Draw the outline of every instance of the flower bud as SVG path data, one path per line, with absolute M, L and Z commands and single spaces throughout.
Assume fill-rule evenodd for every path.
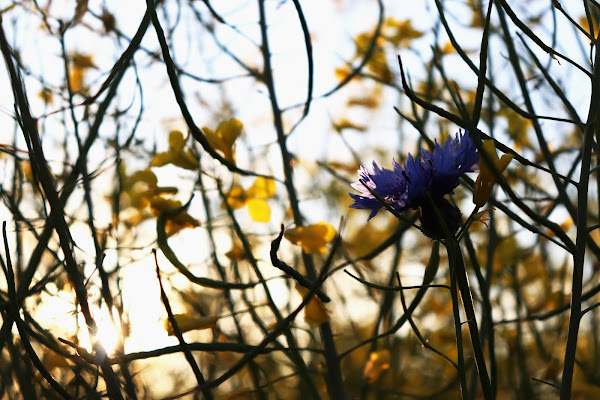
M 454 235 L 462 224 L 462 214 L 458 208 L 443 197 L 434 199 L 433 203 L 430 201 L 423 204 L 420 209 L 420 216 L 421 228 L 424 234 L 432 239 L 437 240 L 446 239 Z M 439 216 L 444 219 L 440 220 Z

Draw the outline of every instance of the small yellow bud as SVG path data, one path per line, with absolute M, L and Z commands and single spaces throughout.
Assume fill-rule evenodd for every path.
M 482 207 L 489 200 L 493 186 L 496 182 L 492 168 L 485 159 L 488 158 L 501 175 L 513 158 L 512 154 L 503 154 L 501 158 L 498 158 L 493 140 L 484 140 L 482 144 L 479 157 L 479 163 L 480 173 L 475 183 L 473 193 L 473 202 L 478 207 Z M 484 157 L 481 152 L 484 152 L 488 156 Z

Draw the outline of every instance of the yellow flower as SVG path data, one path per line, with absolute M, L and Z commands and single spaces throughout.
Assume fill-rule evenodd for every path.
M 218 400 L 251 400 L 255 398 L 253 391 L 247 388 L 241 388 L 243 389 L 238 389 L 231 392 L 226 395 L 223 396 L 218 398 Z
M 477 207 L 481 207 L 489 200 L 493 186 L 496 182 L 493 171 L 481 153 L 483 150 L 500 175 L 507 167 L 510 162 L 513 158 L 513 156 L 509 154 L 503 154 L 501 158 L 498 158 L 495 149 L 495 145 L 493 140 L 483 140 L 479 157 L 479 163 L 480 173 L 475 183 L 473 194 L 473 202 Z
M 313 297 L 306 306 L 304 310 L 304 318 L 306 322 L 312 326 L 317 327 L 329 321 L 329 314 L 322 301 L 318 297 Z
M 202 317 L 197 317 L 184 313 L 182 314 L 175 314 L 174 317 L 181 332 L 183 333 L 188 331 L 195 330 L 209 329 L 215 327 L 219 317 L 212 316 Z M 164 323 L 164 327 L 167 331 L 169 336 L 173 336 L 174 332 L 169 320 L 167 318 Z
M 243 128 L 242 122 L 235 118 L 233 118 L 228 121 L 224 121 L 220 123 L 215 132 L 204 126 L 202 130 L 211 146 L 216 150 L 222 152 L 225 159 L 234 163 L 235 163 L 235 152 L 233 148 L 235 141 L 240 135 Z
M 226 195 L 226 200 L 228 205 L 233 209 L 238 209 L 247 206 L 251 218 L 257 222 L 268 222 L 270 219 L 270 208 L 266 199 L 274 197 L 275 193 L 275 184 L 273 180 L 267 179 L 262 177 L 258 177 L 250 188 L 246 190 L 240 185 L 236 184 L 232 186 L 231 190 Z
M 329 312 L 326 308 L 321 300 L 314 295 L 313 295 L 306 305 L 304 309 L 304 319 L 309 325 L 317 327 L 329 321 L 330 319 Z M 296 289 L 302 296 L 306 296 L 308 293 L 308 289 L 299 285 L 296 285 Z
M 149 169 L 139 170 L 130 175 L 126 174 L 125 168 L 124 164 L 119 164 L 119 172 L 122 177 L 122 192 L 125 196 L 124 203 L 124 208 L 131 207 L 141 211 L 149 204 L 152 197 L 162 194 L 174 194 L 178 191 L 176 187 L 159 187 L 156 175 Z
M 43 88 L 38 94 L 38 97 L 47 105 L 51 104 L 53 100 L 53 93 L 51 89 L 47 88 Z
M 285 238 L 297 245 L 300 245 L 306 253 L 313 253 L 318 252 L 324 254 L 327 250 L 326 244 L 332 241 L 335 236 L 335 230 L 331 225 L 321 222 L 320 223 L 303 227 L 298 227 L 285 231 Z
M 385 34 L 386 38 L 397 47 L 409 47 L 411 41 L 420 37 L 423 36 L 423 32 L 416 30 L 412 25 L 412 21 L 409 19 L 399 21 L 392 17 L 384 21 L 384 30 L 390 30 L 390 34 Z
M 43 356 L 42 361 L 44 365 L 48 371 L 53 371 L 58 368 L 69 368 L 71 365 L 68 363 L 66 358 L 59 354 L 51 350 L 45 349 Z
M 199 221 L 192 217 L 186 211 L 182 210 L 175 215 L 167 215 L 166 220 L 165 230 L 168 236 L 171 236 L 183 229 L 188 228 L 195 228 L 200 225 Z M 161 215 L 163 212 L 180 208 L 182 207 L 182 203 L 177 200 L 167 199 L 160 196 L 153 197 L 150 202 L 150 209 L 152 213 L 157 216 Z
M 169 150 L 166 152 L 161 152 L 156 154 L 151 161 L 150 166 L 160 167 L 168 164 L 172 164 L 181 168 L 191 170 L 195 170 L 199 168 L 199 162 L 190 149 L 185 149 L 186 139 L 183 135 L 183 133 L 177 130 L 174 130 L 169 133 Z
M 84 81 L 86 72 L 92 68 L 97 68 L 91 55 L 76 52 L 70 54 L 68 57 L 69 62 L 68 69 L 70 86 L 73 93 L 80 93 L 86 89 Z
M 391 356 L 389 350 L 385 349 L 380 351 L 370 353 L 369 358 L 363 372 L 363 376 L 368 383 L 373 383 L 378 380 L 381 374 L 386 370 L 390 368 L 390 364 Z
M 248 257 L 243 247 L 239 243 L 235 242 L 234 243 L 231 248 L 226 254 L 225 252 L 225 256 L 231 260 L 236 261 L 240 261 L 248 258 Z
M 76 67 L 85 69 L 92 68 L 97 68 L 92 55 L 80 53 L 78 52 L 74 52 L 69 54 L 68 58 L 71 63 Z

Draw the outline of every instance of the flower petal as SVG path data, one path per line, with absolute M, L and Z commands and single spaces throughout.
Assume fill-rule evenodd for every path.
M 484 156 L 480 155 L 480 173 L 475 183 L 473 191 L 473 201 L 476 206 L 481 207 L 487 202 L 490 196 L 496 180 L 492 169 L 486 160 Z M 482 148 L 490 162 L 491 162 L 500 174 L 505 170 L 514 157 L 510 154 L 504 154 L 499 159 L 496 153 L 495 144 L 493 140 L 484 140 L 482 144 Z
M 256 198 L 252 198 L 247 201 L 247 205 L 249 214 L 252 219 L 257 222 L 269 222 L 270 218 L 270 209 L 269 205 L 266 200 Z

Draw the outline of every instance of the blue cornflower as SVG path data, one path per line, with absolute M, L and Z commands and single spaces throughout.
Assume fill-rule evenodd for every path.
M 472 172 L 478 169 L 479 157 L 476 147 L 466 131 L 459 131 L 453 140 L 449 135 L 443 147 L 436 140 L 436 144 L 433 154 L 422 148 L 422 156 L 423 160 L 432 163 L 434 172 L 434 180 L 430 190 L 432 197 L 440 197 L 453 192 L 453 189 L 457 187 L 459 183 L 458 177 L 462 174 L 468 172 Z
M 374 162 L 372 175 L 362 165 L 358 172 L 360 181 L 352 185 L 361 194 L 350 194 L 354 201 L 350 208 L 371 210 L 368 220 L 374 217 L 384 205 L 365 187 L 361 181 L 398 213 L 404 213 L 408 208 L 415 209 L 421 207 L 421 215 L 422 223 L 434 219 L 431 215 L 423 216 L 423 207 L 428 213 L 431 209 L 427 196 L 427 192 L 442 211 L 449 209 L 443 196 L 452 193 L 459 184 L 460 174 L 476 171 L 479 159 L 476 147 L 468 133 L 461 130 L 454 138 L 448 137 L 443 146 L 437 143 L 432 153 L 422 148 L 422 156 L 414 158 L 410 153 L 403 167 L 393 160 L 393 170 L 381 168 Z M 456 210 L 449 213 L 460 216 L 460 211 Z M 449 227 L 454 228 L 455 223 L 451 223 Z
M 403 213 L 409 208 L 418 208 L 420 199 L 425 197 L 426 188 L 430 186 L 433 176 L 430 164 L 423 163 L 419 157 L 415 160 L 410 154 L 403 167 L 393 160 L 394 170 L 382 169 L 373 161 L 373 174 L 371 174 L 363 167 L 358 171 L 360 180 L 366 185 L 360 182 L 352 184 L 352 187 L 361 192 L 361 195 L 349 194 L 356 201 L 349 207 L 357 209 L 371 209 L 368 220 L 374 217 L 384 205 L 369 191 L 367 187 L 388 203 L 397 213 Z

